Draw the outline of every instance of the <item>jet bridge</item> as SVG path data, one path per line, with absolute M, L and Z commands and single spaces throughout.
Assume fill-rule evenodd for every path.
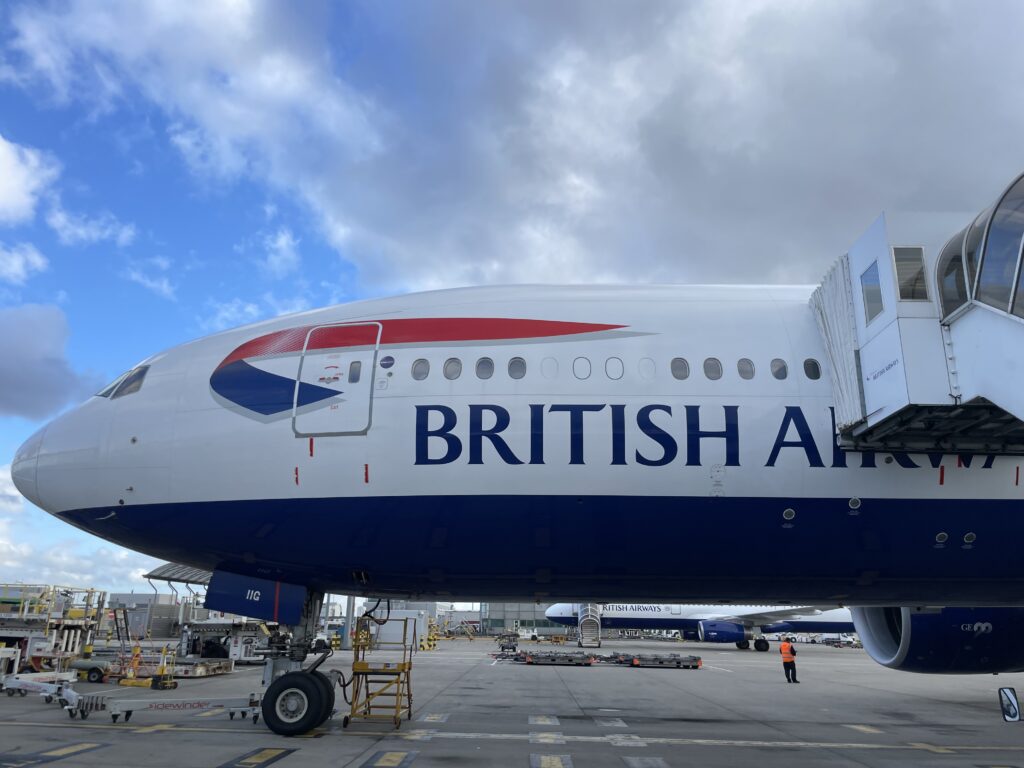
M 1011 184 L 998 200 L 950 239 L 937 256 L 929 261 L 922 247 L 891 244 L 883 214 L 828 273 L 810 301 L 830 362 L 839 443 L 844 449 L 923 452 L 938 451 L 965 454 L 1024 454 L 1024 294 L 1021 264 L 1024 241 L 1024 175 Z

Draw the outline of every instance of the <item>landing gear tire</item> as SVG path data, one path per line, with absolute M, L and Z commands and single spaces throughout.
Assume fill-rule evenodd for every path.
M 317 670 L 313 670 L 310 675 L 320 683 L 323 693 L 323 707 L 320 720 L 317 723 L 318 726 L 327 721 L 330 717 L 333 711 L 335 703 L 335 694 L 334 687 L 330 678 L 325 674 Z
M 743 640 L 735 643 L 737 648 L 741 650 L 746 650 L 750 648 L 750 644 L 749 640 Z
M 769 641 L 763 638 L 760 638 L 754 641 L 754 649 L 759 652 L 767 652 L 770 647 Z
M 320 724 L 323 711 L 325 694 L 320 682 L 315 676 L 305 672 L 288 672 L 272 682 L 262 700 L 262 713 L 267 726 L 275 733 L 286 736 L 304 735 Z

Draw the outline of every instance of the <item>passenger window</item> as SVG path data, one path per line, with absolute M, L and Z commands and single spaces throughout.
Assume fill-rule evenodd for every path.
M 708 358 L 704 361 L 703 368 L 706 377 L 711 380 L 717 380 L 721 378 L 723 371 L 722 365 L 718 359 L 714 358 Z
M 350 363 L 348 374 L 348 383 L 358 383 L 361 375 L 361 361 L 354 361 Z
M 690 374 L 690 370 L 688 362 L 686 359 L 677 357 L 672 359 L 670 366 L 671 372 L 674 378 L 678 380 L 684 380 L 688 378 Z
M 456 358 L 449 358 L 445 363 L 443 369 L 443 374 L 446 379 L 453 380 L 457 379 L 460 377 L 462 370 L 462 364 L 460 359 Z
M 494 370 L 494 364 L 491 358 L 484 357 L 479 359 L 476 364 L 476 374 L 479 379 L 489 379 L 492 377 Z
M 139 391 L 141 388 L 149 368 L 149 366 L 139 366 L 125 376 L 111 396 L 111 399 L 119 398 Z
M 772 376 L 778 380 L 783 380 L 787 378 L 788 374 L 788 366 L 784 360 L 776 358 L 772 360 L 770 365 Z
M 928 297 L 925 274 L 924 251 L 922 247 L 893 247 L 892 251 L 897 275 L 899 295 L 901 300 L 916 300 L 927 301 Z
M 515 357 L 510 360 L 508 364 L 508 375 L 513 379 L 521 379 L 525 376 L 526 370 L 526 364 L 524 359 L 520 357 Z
M 654 378 L 656 374 L 656 363 L 650 358 L 643 358 L 639 361 L 638 370 L 641 378 L 649 380 Z
M 873 262 L 869 268 L 861 275 L 862 292 L 865 312 L 866 324 L 871 322 L 875 317 L 883 311 L 883 306 L 877 262 Z
M 418 381 L 426 379 L 429 374 L 430 366 L 429 362 L 425 359 L 418 359 L 413 362 L 411 371 L 413 379 Z
M 541 372 L 545 379 L 554 379 L 558 376 L 559 366 L 557 360 L 551 357 L 547 357 L 542 360 L 541 367 Z
M 584 380 L 589 378 L 591 374 L 591 364 L 588 358 L 582 357 L 578 357 L 573 362 L 573 374 L 578 379 Z
M 605 370 L 609 379 L 617 380 L 621 379 L 624 373 L 624 366 L 622 360 L 616 357 L 611 357 L 606 360 Z
M 804 371 L 807 378 L 811 380 L 818 380 L 821 376 L 820 364 L 815 359 L 806 359 L 804 362 Z
M 1010 189 L 999 203 L 992 217 L 984 247 L 977 293 L 978 300 L 1000 309 L 1009 311 L 1009 301 L 1024 232 L 1024 179 L 1021 179 Z
M 749 359 L 743 358 L 738 361 L 737 366 L 738 373 L 742 379 L 749 380 L 753 378 L 755 370 L 753 362 Z

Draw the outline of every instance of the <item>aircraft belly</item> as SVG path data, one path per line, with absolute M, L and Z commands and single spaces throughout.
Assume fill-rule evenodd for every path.
M 637 599 L 695 602 L 759 600 L 804 604 L 835 603 L 1016 604 L 1024 593 L 1024 569 L 1015 548 L 1023 527 L 1016 502 L 931 500 L 926 503 L 865 498 L 862 514 L 851 516 L 844 499 L 800 499 L 801 516 L 787 522 L 779 510 L 797 500 L 758 498 L 591 496 L 433 495 L 425 496 L 279 499 L 106 507 L 65 512 L 60 517 L 92 533 L 155 556 L 208 569 L 217 568 L 347 593 L 499 598 L 582 599 L 612 602 Z M 938 531 L 949 533 L 943 546 L 934 541 Z M 975 538 L 968 544 L 962 540 L 968 525 Z M 735 562 L 757 564 L 749 568 L 735 568 Z

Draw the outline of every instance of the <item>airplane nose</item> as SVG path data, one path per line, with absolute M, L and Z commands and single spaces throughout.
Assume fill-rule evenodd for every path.
M 24 497 L 37 506 L 42 507 L 38 494 L 37 477 L 38 458 L 41 449 L 46 428 L 43 428 L 32 435 L 18 450 L 12 463 L 11 471 L 12 479 L 17 489 Z

